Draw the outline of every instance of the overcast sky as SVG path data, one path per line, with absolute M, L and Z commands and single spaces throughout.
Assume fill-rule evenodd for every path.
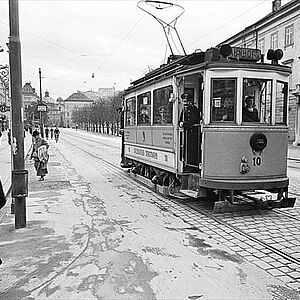
M 126 1 L 112 1 L 96 0 L 92 1 L 56 0 L 49 1 L 43 0 L 19 0 L 20 32 L 22 56 L 22 68 L 23 86 L 28 80 L 39 93 L 39 79 L 38 68 L 42 70 L 42 86 L 43 96 L 47 89 L 53 98 L 61 97 L 65 99 L 74 92 L 78 90 L 85 91 L 114 86 L 118 90 L 122 90 L 128 87 L 131 81 L 141 77 L 148 67 L 157 67 L 163 63 L 166 56 L 166 40 L 161 25 L 153 18 L 138 8 L 136 0 Z M 272 0 L 237 0 L 233 1 L 221 0 L 196 0 L 190 1 L 172 1 L 185 8 L 185 13 L 178 19 L 176 27 L 180 35 L 187 53 L 191 53 L 196 49 L 204 50 L 221 42 L 245 28 L 271 12 L 272 8 Z M 7 50 L 6 45 L 9 35 L 8 0 L 0 0 L 0 45 Z M 7 51 L 0 53 L 0 64 L 5 64 L 9 61 Z M 282 5 L 286 4 L 289 0 L 282 0 Z

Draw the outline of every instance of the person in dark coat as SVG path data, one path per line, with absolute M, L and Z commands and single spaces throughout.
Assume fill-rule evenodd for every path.
M 179 126 L 185 128 L 190 126 L 194 124 L 200 123 L 200 112 L 198 108 L 192 103 L 192 99 L 188 93 L 183 93 L 181 97 L 183 101 L 183 109 L 180 116 L 179 121 Z
M 255 101 L 253 96 L 247 96 L 245 99 L 245 106 L 243 107 L 242 116 L 242 121 L 245 122 L 259 122 L 258 110 L 255 107 Z
M 46 127 L 45 132 L 46 139 L 50 138 L 49 137 L 49 129 L 50 128 Z
M 191 96 L 187 93 L 183 93 L 181 97 L 183 101 L 183 109 L 180 115 L 179 122 L 179 126 L 184 128 L 185 132 L 185 140 L 187 152 L 185 156 L 186 158 L 185 163 L 194 166 L 198 165 L 198 151 L 199 153 L 198 144 L 198 132 L 199 128 L 192 125 L 200 124 L 200 110 L 193 104 Z
M 34 160 L 34 165 L 37 172 L 37 176 L 40 176 L 40 181 L 43 181 L 46 174 L 48 174 L 48 170 L 47 168 L 49 156 L 48 153 L 49 144 L 46 140 L 40 137 L 40 133 L 38 131 L 34 131 L 32 136 L 33 140 L 32 151 L 31 156 L 30 158 Z
M 0 180 L 0 209 L 5 206 L 6 202 L 6 198 L 2 184 L 1 179 Z

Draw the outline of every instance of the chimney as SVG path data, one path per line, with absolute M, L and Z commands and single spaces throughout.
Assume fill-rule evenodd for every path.
M 272 12 L 277 12 L 281 7 L 281 0 L 274 0 L 272 3 Z

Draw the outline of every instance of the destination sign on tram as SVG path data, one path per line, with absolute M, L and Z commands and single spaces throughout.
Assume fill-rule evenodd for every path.
M 257 61 L 260 60 L 261 56 L 261 52 L 259 49 L 255 49 L 236 47 L 232 47 L 232 53 L 229 57 L 241 60 Z

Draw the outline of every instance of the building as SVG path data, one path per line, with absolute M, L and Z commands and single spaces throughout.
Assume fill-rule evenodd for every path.
M 45 120 L 45 125 L 50 126 L 60 126 L 60 119 L 61 119 L 59 107 L 55 99 L 51 97 L 50 96 L 48 90 L 47 92 L 46 90 L 45 95 L 42 99 L 42 101 L 47 107 L 47 117 Z
M 112 88 L 99 88 L 98 91 L 98 97 L 101 99 L 106 100 L 115 96 L 115 89 L 114 87 Z
M 260 49 L 266 59 L 268 49 L 283 49 L 284 55 L 279 63 L 292 67 L 292 75 L 290 76 L 289 95 L 289 141 L 294 143 L 296 145 L 300 145 L 300 55 L 300 0 L 293 0 L 281 7 L 281 0 L 276 0 L 272 2 L 272 12 L 253 24 L 249 26 L 242 31 L 219 44 L 229 44 L 232 46 L 254 48 Z
M 83 94 L 92 100 L 95 101 L 99 100 L 99 93 L 95 91 L 89 90 L 91 91 L 82 92 Z
M 37 103 L 40 99 L 35 90 L 36 89 L 32 87 L 30 82 L 26 82 L 22 89 L 23 103 L 23 105 L 26 112 L 27 107 L 33 103 L 31 102 L 33 102 Z
M 73 125 L 72 114 L 73 110 L 77 109 L 78 108 L 90 105 L 93 103 L 93 100 L 92 100 L 81 92 L 80 91 L 76 91 L 78 92 L 74 93 L 67 98 L 64 102 L 64 106 L 65 118 L 64 116 L 66 126 L 69 127 Z
M 33 123 L 38 116 L 36 115 L 35 117 L 35 108 L 40 99 L 35 90 L 36 89 L 32 87 L 30 82 L 26 82 L 22 89 L 22 95 L 24 111 L 24 120 L 26 125 Z

